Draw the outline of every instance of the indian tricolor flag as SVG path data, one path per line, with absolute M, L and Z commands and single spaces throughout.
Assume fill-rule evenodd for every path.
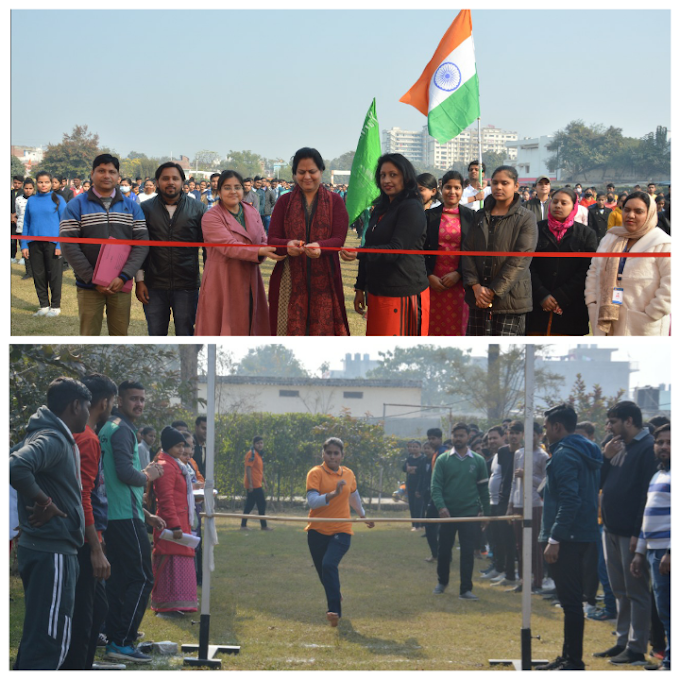
M 480 116 L 479 95 L 479 86 L 476 68 L 470 10 L 462 10 L 455 19 L 441 40 L 434 55 L 418 80 L 399 101 L 413 106 L 428 117 L 428 133 L 442 144 L 454 138 Z

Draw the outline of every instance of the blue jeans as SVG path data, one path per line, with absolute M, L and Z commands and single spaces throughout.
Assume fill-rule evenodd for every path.
M 602 537 L 604 528 L 603 525 L 599 525 L 600 539 L 597 543 L 598 548 L 598 577 L 603 588 L 605 610 L 607 614 L 616 615 L 617 611 L 615 598 L 609 582 L 604 554 Z
M 308 544 L 314 564 L 326 593 L 327 601 L 327 611 L 336 613 L 341 617 L 341 595 L 338 566 L 342 558 L 350 548 L 351 534 L 341 533 L 330 535 L 326 535 L 310 529 L 308 533 Z
M 650 568 L 652 579 L 652 584 L 657 610 L 666 634 L 666 647 L 663 665 L 670 668 L 670 604 L 671 600 L 670 589 L 670 574 L 660 575 L 659 567 L 661 560 L 666 553 L 665 549 L 647 550 L 647 558 Z
M 149 303 L 143 306 L 148 328 L 149 336 L 168 336 L 171 309 L 174 320 L 176 336 L 193 336 L 199 290 L 165 290 L 148 288 Z
M 261 219 L 266 233 L 268 233 L 269 226 L 271 218 L 271 216 L 269 216 L 261 215 Z

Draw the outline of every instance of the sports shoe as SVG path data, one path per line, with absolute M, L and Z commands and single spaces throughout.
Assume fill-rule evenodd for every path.
M 599 621 L 616 620 L 617 616 L 616 613 L 610 613 L 603 609 L 597 609 L 596 613 L 586 615 L 589 620 Z
M 503 572 L 499 572 L 494 568 L 492 568 L 491 571 L 482 574 L 481 578 L 483 579 L 490 580 L 496 578 L 499 576 L 505 577 Z
M 439 582 L 435 588 L 434 587 L 433 594 L 443 594 L 445 591 L 447 586 L 443 584 L 440 583 Z
M 591 614 L 594 614 L 598 612 L 598 608 L 596 605 L 592 605 L 587 603 L 584 603 L 583 610 L 584 608 L 584 614 L 587 616 Z
M 614 646 L 602 652 L 594 653 L 592 657 L 600 658 L 615 657 L 620 654 L 625 650 L 625 647 L 621 645 L 614 645 Z
M 609 663 L 616 665 L 629 665 L 638 666 L 647 664 L 647 660 L 644 654 L 634 652 L 626 647 L 623 652 L 609 659 Z
M 566 661 L 565 657 L 558 656 L 555 660 L 546 664 L 539 665 L 534 667 L 534 670 L 542 671 L 555 670 L 559 670 Z
M 108 643 L 104 657 L 106 659 L 119 659 L 124 661 L 128 661 L 132 663 L 143 664 L 151 663 L 152 659 L 149 655 L 144 654 L 130 645 L 122 647 L 113 642 Z
M 459 595 L 459 599 L 463 600 L 467 600 L 474 601 L 479 600 L 479 597 L 473 594 L 471 590 L 466 592 Z
M 504 578 L 500 580 L 493 579 L 490 584 L 492 586 L 505 586 L 503 587 L 512 586 L 516 586 L 516 580 L 513 580 Z
M 271 531 L 275 530 L 271 527 L 267 527 L 269 526 L 265 527 L 261 527 L 261 530 L 264 531 Z
M 13 257 L 11 259 L 11 263 L 14 264 L 18 264 L 18 262 L 17 258 Z
M 437 560 L 437 558 L 430 556 L 431 557 L 424 558 L 424 561 L 431 563 L 436 562 Z
M 548 590 L 554 590 L 556 587 L 554 581 L 550 578 L 548 577 L 543 580 L 542 584 L 542 588 L 547 591 Z
M 97 647 L 106 647 L 108 644 L 108 640 L 105 634 L 103 633 L 99 633 L 97 643 Z
M 497 583 L 502 581 L 506 578 L 505 573 L 506 572 L 501 572 L 496 576 L 491 578 L 490 581 L 493 583 Z
M 60 308 L 50 308 L 48 312 L 44 315 L 47 317 L 55 317 L 60 315 Z
M 46 316 L 50 310 L 50 307 L 43 307 L 33 314 L 34 317 Z
M 21 265 L 25 265 L 25 259 L 23 257 L 18 260 L 17 264 Z
M 241 526 L 240 529 L 242 531 L 250 531 L 250 528 L 246 526 Z

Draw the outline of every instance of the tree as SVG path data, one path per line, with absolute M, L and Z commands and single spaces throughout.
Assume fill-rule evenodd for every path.
M 641 175 L 651 178 L 655 175 L 670 175 L 670 143 L 667 128 L 662 126 L 657 126 L 655 133 L 650 132 L 642 137 L 634 155 L 634 160 L 636 168 Z
M 281 345 L 272 344 L 249 349 L 247 354 L 239 363 L 236 368 L 236 374 L 241 375 L 282 377 L 309 377 L 307 372 L 296 357 L 293 351 Z
M 487 169 L 487 172 L 484 179 L 490 179 L 492 174 L 496 168 L 504 164 L 508 161 L 511 164 L 512 162 L 508 160 L 508 156 L 507 152 L 484 151 L 482 159 Z
M 547 145 L 547 149 L 554 153 L 548 159 L 547 163 L 550 170 L 555 171 L 559 169 L 563 170 L 563 179 L 573 179 L 595 168 L 602 168 L 606 170 L 621 149 L 624 142 L 621 128 L 610 126 L 606 128 L 602 125 L 587 126 L 582 120 L 573 120 L 565 128 L 554 133 L 554 139 Z
M 18 175 L 24 177 L 26 176 L 26 166 L 20 161 L 18 157 L 11 155 L 11 176 Z
M 143 423 L 152 425 L 159 431 L 176 417 L 178 411 L 177 398 L 185 402 L 191 399 L 191 385 L 182 382 L 180 370 L 168 367 L 178 363 L 178 354 L 166 345 L 121 344 L 117 345 L 10 345 L 10 424 L 12 444 L 17 443 L 24 435 L 28 418 L 45 402 L 47 387 L 52 380 L 60 376 L 80 378 L 89 373 L 98 372 L 107 375 L 117 384 L 127 379 L 139 380 L 146 388 L 146 398 Z
M 340 170 L 347 171 L 351 170 L 352 165 L 355 154 L 355 150 L 351 150 L 332 160 L 327 163 L 327 170 Z
M 257 175 L 263 172 L 264 160 L 261 156 L 249 150 L 241 151 L 235 151 L 231 150 L 228 155 L 227 159 L 220 164 L 220 170 L 230 169 L 235 170 L 245 177 Z
M 89 177 L 93 160 L 99 154 L 99 136 L 88 132 L 88 125 L 75 125 L 71 134 L 64 133 L 61 144 L 48 144 L 40 167 L 54 175 L 72 178 L 76 176 Z
M 423 385 L 422 394 L 422 405 L 443 405 L 450 401 L 450 394 L 458 386 L 460 369 L 468 360 L 468 356 L 460 349 L 449 347 L 436 347 L 428 345 L 417 345 L 413 347 L 396 347 L 394 351 L 378 352 L 382 363 L 367 374 L 367 378 L 382 379 L 421 380 Z
M 470 362 L 461 366 L 458 373 L 460 379 L 455 388 L 449 390 L 463 397 L 477 409 L 485 411 L 491 421 L 506 417 L 524 406 L 524 374 L 525 354 L 524 345 L 508 345 L 501 350 L 500 345 L 490 345 L 486 369 L 479 363 Z M 535 374 L 535 395 L 547 401 L 563 381 L 563 377 L 544 369 L 536 369 Z M 545 350 L 540 346 L 536 346 L 536 356 L 540 355 Z
M 220 155 L 217 151 L 202 150 L 197 152 L 194 157 L 194 164 L 197 169 L 210 170 L 214 169 L 218 166 L 221 159 Z
M 138 154 L 134 152 L 134 158 L 131 158 L 132 154 L 129 155 L 127 159 L 120 160 L 120 173 L 122 177 L 128 177 L 133 180 L 138 177 L 144 178 L 149 177 L 151 178 L 155 176 L 155 172 L 157 168 L 163 161 L 157 158 L 149 158 L 144 154 Z
M 614 397 L 605 397 L 600 385 L 594 385 L 592 391 L 587 391 L 585 382 L 579 372 L 570 394 L 568 402 L 574 409 L 578 415 L 579 421 L 591 421 L 595 427 L 595 436 L 598 441 L 605 436 L 604 426 L 609 409 L 619 402 L 626 392 L 621 388 Z

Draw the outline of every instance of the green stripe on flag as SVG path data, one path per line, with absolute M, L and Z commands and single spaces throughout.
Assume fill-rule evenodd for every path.
M 444 144 L 457 136 L 480 116 L 479 93 L 479 85 L 477 73 L 443 102 L 428 113 L 428 133 L 437 140 L 440 144 Z

